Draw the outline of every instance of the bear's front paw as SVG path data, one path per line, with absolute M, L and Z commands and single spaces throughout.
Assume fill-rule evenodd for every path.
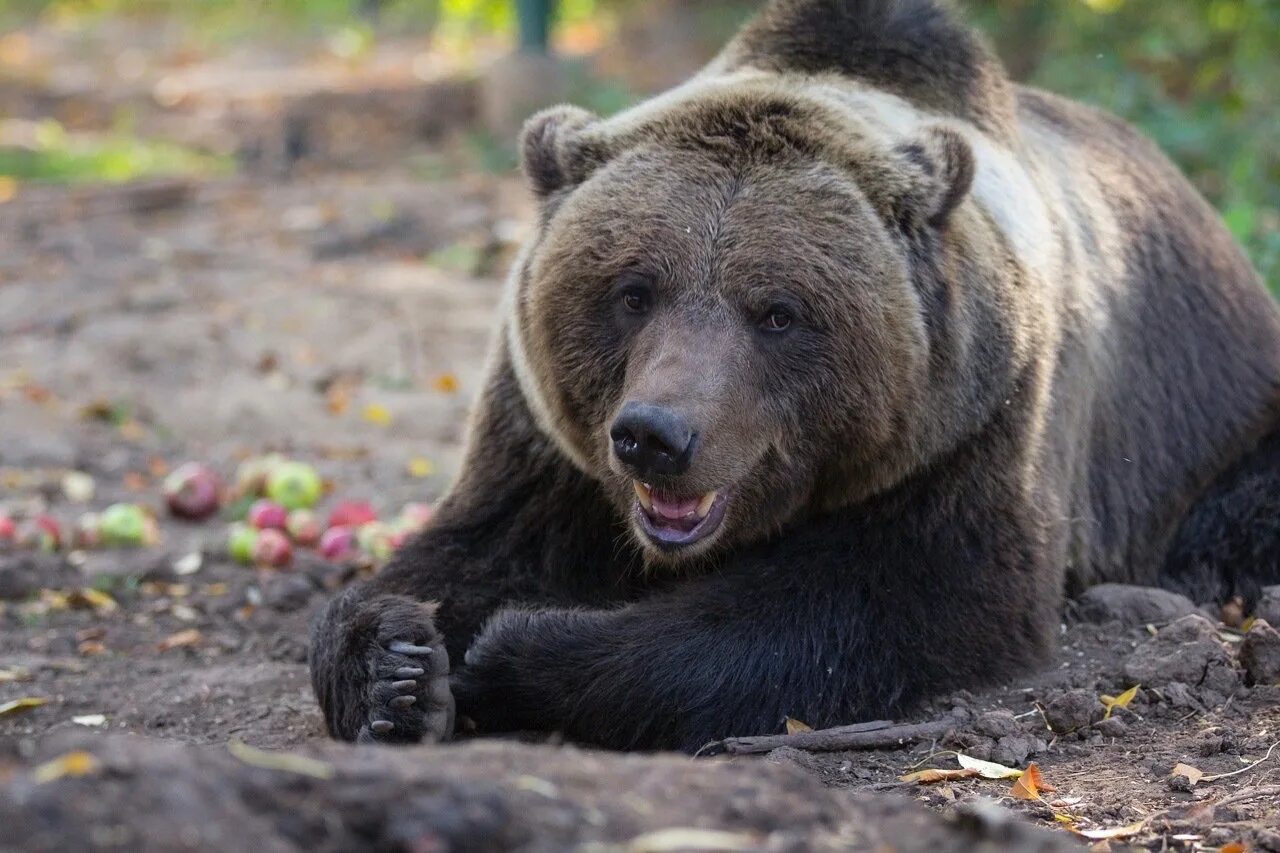
M 317 629 L 313 640 L 312 679 L 331 732 L 337 737 L 358 742 L 396 743 L 435 742 L 451 737 L 454 724 L 454 700 L 449 684 L 449 660 L 443 639 L 431 620 L 432 607 L 402 596 L 381 596 L 365 601 L 352 601 L 349 594 L 333 601 Z

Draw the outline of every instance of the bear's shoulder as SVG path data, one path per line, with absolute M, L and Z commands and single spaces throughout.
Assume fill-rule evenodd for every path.
M 1015 122 L 1016 96 L 1003 68 L 978 33 L 957 18 L 948 4 L 939 0 L 773 0 L 721 53 L 714 66 L 723 72 L 751 68 L 783 73 L 810 75 L 833 74 L 855 79 L 900 97 L 927 111 L 959 117 L 996 136 L 1011 133 Z

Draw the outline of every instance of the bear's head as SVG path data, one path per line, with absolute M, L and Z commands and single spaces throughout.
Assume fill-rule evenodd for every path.
M 974 154 L 958 132 L 933 125 L 888 143 L 880 133 L 862 133 L 822 105 L 773 89 L 743 88 L 645 107 L 606 121 L 574 107 L 556 107 L 530 119 L 522 138 L 523 167 L 541 206 L 538 232 L 517 263 L 506 332 L 522 387 L 541 424 L 578 466 L 603 483 L 651 559 L 671 563 L 774 535 L 800 516 L 851 504 L 892 486 L 970 428 L 973 410 L 990 404 L 961 351 L 1002 345 L 999 324 L 982 327 L 983 302 L 957 293 L 984 263 L 957 230 L 982 230 L 982 217 L 969 214 L 957 225 L 974 175 Z

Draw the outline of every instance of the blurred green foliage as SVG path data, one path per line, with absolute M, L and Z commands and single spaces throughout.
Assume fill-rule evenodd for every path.
M 1141 127 L 1163 147 L 1222 212 L 1230 228 L 1245 245 L 1275 291 L 1280 292 L 1280 0 L 956 0 L 989 35 L 1016 78 L 1111 110 Z M 514 0 L 0 0 L 0 23 L 22 17 L 160 14 L 191 20 L 203 34 L 324 33 L 354 56 L 381 32 L 434 31 L 454 39 L 511 34 L 515 21 Z M 569 25 L 599 19 L 615 20 L 681 6 L 696 26 L 718 35 L 728 32 L 759 3 L 745 0 L 557 0 L 560 23 Z M 637 96 L 615 81 L 575 81 L 574 89 L 596 109 L 620 108 Z M 113 151 L 108 160 L 123 159 Z
M 123 128 L 108 134 L 85 137 L 67 134 L 58 121 L 44 120 L 34 131 L 34 144 L 26 146 L 0 146 L 0 176 L 9 176 L 25 180 L 65 182 L 94 181 L 122 182 L 151 176 L 173 174 L 213 174 L 231 171 L 234 165 L 229 158 L 214 156 L 170 143 L 143 139 Z

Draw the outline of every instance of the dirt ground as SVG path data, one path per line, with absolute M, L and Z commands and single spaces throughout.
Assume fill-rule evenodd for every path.
M 1055 665 L 1011 685 L 939 699 L 906 721 L 949 720 L 943 734 L 892 748 L 812 752 L 790 744 L 761 755 L 706 758 L 617 756 L 546 743 L 489 742 L 395 750 L 328 744 L 305 672 L 309 615 L 356 571 L 303 554 L 289 571 L 237 566 L 225 553 L 223 521 L 187 525 L 161 514 L 162 544 L 139 550 L 68 552 L 0 551 L 0 703 L 38 697 L 43 705 L 0 713 L 0 849 L 351 849 L 443 850 L 490 849 L 1055 849 L 1084 844 L 1179 849 L 1280 850 L 1280 640 L 1280 588 L 1251 621 L 1150 590 L 1102 589 L 1069 606 Z M 165 470 L 190 458 L 206 461 L 229 477 L 244 457 L 275 449 L 317 465 L 339 497 L 369 499 L 383 512 L 440 495 L 455 467 L 468 403 L 477 390 L 503 271 L 531 216 L 518 179 L 483 169 L 458 135 L 416 126 L 379 163 L 355 169 L 306 160 L 230 176 L 76 188 L 23 186 L 0 210 L 0 507 L 25 518 L 46 511 L 66 521 L 121 499 L 159 507 L 158 484 Z M 1010 779 L 958 778 L 922 785 L 899 777 L 927 767 L 957 769 L 956 753 L 1021 769 L 1034 761 L 1053 790 L 1019 800 Z M 13 111 L 48 102 L 50 84 L 10 80 L 1 90 Z M 68 497 L 62 483 L 68 470 L 93 477 L 94 495 Z M 154 103 L 156 128 L 181 123 Z M 257 141 L 267 132 L 257 125 L 239 130 Z

